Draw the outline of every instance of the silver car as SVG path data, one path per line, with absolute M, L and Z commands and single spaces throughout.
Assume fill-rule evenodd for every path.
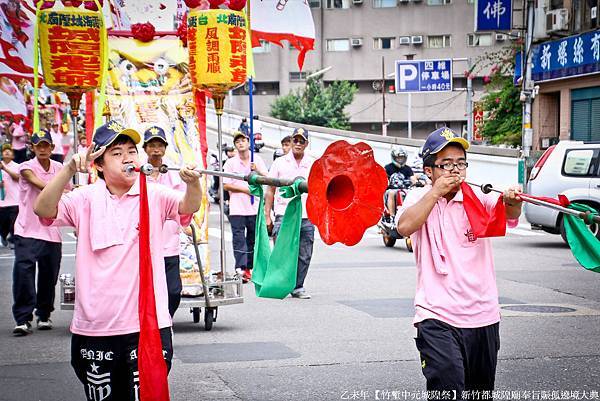
M 572 202 L 587 204 L 600 211 L 600 143 L 577 141 L 560 141 L 559 143 L 548 148 L 532 169 L 527 186 L 527 193 L 538 196 L 544 196 L 556 198 L 557 194 L 563 194 Z M 524 207 L 525 217 L 534 229 L 541 229 L 552 234 L 561 234 L 565 238 L 562 216 L 558 211 L 548 208 L 525 203 Z M 600 224 L 593 224 L 588 227 L 600 239 Z

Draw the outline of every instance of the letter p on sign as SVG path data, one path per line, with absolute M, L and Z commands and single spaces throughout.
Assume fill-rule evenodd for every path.
M 397 69 L 396 74 L 396 84 L 397 92 L 415 92 L 419 91 L 419 73 L 418 62 L 398 62 L 396 65 Z

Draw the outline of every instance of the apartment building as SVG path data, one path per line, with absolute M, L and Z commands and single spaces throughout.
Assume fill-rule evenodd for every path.
M 600 39 L 599 0 L 538 0 L 535 8 L 534 39 L 536 43 L 532 50 L 533 67 L 532 76 L 537 94 L 532 107 L 533 150 L 543 150 L 560 140 L 568 139 L 590 141 L 600 141 Z
M 387 123 L 387 135 L 407 137 L 408 131 L 408 94 L 394 94 L 394 60 L 419 59 L 474 59 L 486 52 L 492 52 L 510 44 L 519 36 L 522 17 L 517 9 L 513 14 L 513 31 L 509 33 L 474 33 L 474 3 L 470 0 L 308 0 L 311 6 L 316 29 L 315 50 L 307 54 L 303 71 L 299 70 L 297 63 L 298 50 L 266 43 L 260 48 L 255 48 L 255 61 L 256 69 L 254 105 L 255 114 L 267 115 L 275 98 L 303 86 L 307 75 L 331 67 L 322 75 L 325 83 L 337 80 L 346 80 L 356 83 L 358 90 L 354 101 L 347 109 L 353 131 L 382 134 L 382 122 Z M 465 71 L 468 67 L 466 61 L 454 61 L 453 66 L 453 92 L 446 93 L 412 94 L 411 101 L 412 138 L 422 138 L 437 127 L 446 125 L 460 132 L 467 130 Z M 228 105 L 241 110 L 248 110 L 247 87 L 236 90 Z M 476 100 L 482 94 L 483 77 L 488 71 L 483 71 L 476 76 L 473 82 Z M 386 77 L 382 89 L 382 75 Z

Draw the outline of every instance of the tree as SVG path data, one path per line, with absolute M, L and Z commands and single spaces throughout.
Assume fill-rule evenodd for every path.
M 464 74 L 473 74 L 475 70 L 479 71 L 491 67 L 490 75 L 484 76 L 485 94 L 478 104 L 484 112 L 484 122 L 482 130 L 482 136 L 493 144 L 506 144 L 516 146 L 521 145 L 522 119 L 522 105 L 519 99 L 520 95 L 520 88 L 513 83 L 513 78 L 515 66 L 515 56 L 518 44 L 513 46 L 508 46 L 495 52 L 485 54 L 476 60 L 472 69 Z
M 357 90 L 356 85 L 346 81 L 335 81 L 326 87 L 319 78 L 309 78 L 306 83 L 306 87 L 277 98 L 271 106 L 271 116 L 283 120 L 338 129 L 350 129 L 349 118 L 344 111 L 345 107 L 351 103 Z

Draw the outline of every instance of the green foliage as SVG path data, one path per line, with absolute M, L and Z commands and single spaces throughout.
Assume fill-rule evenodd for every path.
M 496 52 L 486 53 L 478 59 L 469 73 L 473 73 L 476 68 L 480 71 L 484 69 L 490 69 L 490 75 L 484 77 L 485 93 L 477 106 L 484 111 L 484 124 L 482 130 L 482 136 L 493 144 L 505 144 L 515 146 L 521 145 L 522 119 L 522 105 L 519 99 L 521 89 L 513 84 L 514 67 L 516 47 L 511 45 Z
M 357 90 L 357 86 L 347 81 L 335 81 L 326 87 L 323 85 L 322 81 L 316 78 L 308 78 L 305 88 L 300 89 L 285 96 L 278 97 L 271 106 L 271 116 L 283 120 L 338 129 L 350 129 L 349 118 L 344 111 L 345 107 L 351 103 Z

